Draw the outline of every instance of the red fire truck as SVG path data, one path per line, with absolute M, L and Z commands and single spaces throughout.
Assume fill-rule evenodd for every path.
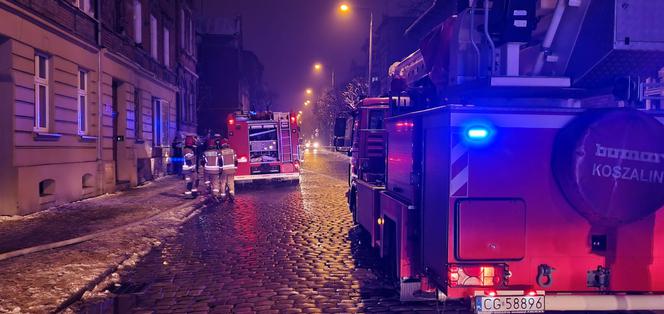
M 277 112 L 265 112 L 263 113 L 252 113 L 246 114 L 240 113 L 230 114 L 227 120 L 228 126 L 228 138 L 230 146 L 235 150 L 239 162 L 235 179 L 236 183 L 250 183 L 256 181 L 272 180 L 281 181 L 289 181 L 293 183 L 298 183 L 300 178 L 299 149 L 299 130 L 297 122 L 297 115 L 293 113 Z
M 629 0 L 604 1 L 494 1 L 472 1 L 425 37 L 419 50 L 392 68 L 394 77 L 407 83 L 408 89 L 392 91 L 393 96 L 363 100 L 354 115 L 353 145 L 350 172 L 349 205 L 355 220 L 371 236 L 371 242 L 399 280 L 401 300 L 444 299 L 468 299 L 475 312 L 541 312 L 547 310 L 664 310 L 664 220 L 664 114 L 656 104 L 664 90 L 655 77 L 664 64 L 664 32 L 643 34 L 662 23 L 646 17 L 649 12 L 664 12 L 661 2 Z M 537 20 L 545 22 L 529 26 Z

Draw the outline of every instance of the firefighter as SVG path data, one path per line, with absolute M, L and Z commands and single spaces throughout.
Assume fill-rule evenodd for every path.
M 236 171 L 238 163 L 237 157 L 234 150 L 230 146 L 227 139 L 223 139 L 222 143 L 221 156 L 222 172 L 221 176 L 222 198 L 227 196 L 229 201 L 233 202 L 235 194 L 234 185 L 234 178 Z M 226 195 L 226 188 L 228 188 L 228 195 Z
M 219 197 L 221 193 L 220 192 L 220 177 L 221 173 L 220 160 L 221 138 L 219 134 L 215 134 L 214 137 L 209 138 L 208 142 L 208 146 L 204 153 L 204 157 L 205 161 L 204 170 L 206 181 L 205 181 L 211 191 L 213 197 Z
M 185 179 L 186 188 L 185 193 L 185 197 L 190 198 L 196 198 L 198 191 L 198 170 L 197 139 L 193 136 L 186 136 L 184 143 L 184 147 L 183 152 L 184 163 L 182 169 Z

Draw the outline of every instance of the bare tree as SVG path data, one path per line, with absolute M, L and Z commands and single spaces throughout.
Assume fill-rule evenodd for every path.
M 361 99 L 367 95 L 367 87 L 366 80 L 360 77 L 356 77 L 346 84 L 344 89 L 341 93 L 342 100 L 348 110 L 354 110 Z

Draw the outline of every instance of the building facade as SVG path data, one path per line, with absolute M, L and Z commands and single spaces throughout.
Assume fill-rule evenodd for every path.
M 53 206 L 137 185 L 166 173 L 171 144 L 178 134 L 196 132 L 196 54 L 192 2 L 188 0 L 159 1 L 155 0 L 0 0 L 0 107 L 8 114 L 0 115 L 0 173 L 0 215 L 23 215 Z
M 200 133 L 212 132 L 227 135 L 226 120 L 228 114 L 238 111 L 246 112 L 266 109 L 266 94 L 262 78 L 264 68 L 255 54 L 251 51 L 243 50 L 238 42 L 238 36 L 211 31 L 209 27 L 201 30 L 200 52 L 198 65 L 200 77 L 199 84 L 200 104 L 198 125 Z

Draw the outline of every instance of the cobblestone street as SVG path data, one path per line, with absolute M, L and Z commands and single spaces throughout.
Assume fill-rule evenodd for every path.
M 443 305 L 419 303 L 401 304 L 389 281 L 385 280 L 370 249 L 362 242 L 363 234 L 352 226 L 351 216 L 345 203 L 344 193 L 346 188 L 346 157 L 328 152 L 306 154 L 305 170 L 300 186 L 269 187 L 246 189 L 240 192 L 234 205 L 224 204 L 208 209 L 182 226 L 179 236 L 151 253 L 133 269 L 127 269 L 119 275 L 124 286 L 145 287 L 136 297 L 134 311 L 167 313 L 202 312 L 224 313 L 233 312 L 341 312 L 430 311 L 443 310 Z M 102 294 L 77 305 L 75 310 L 82 312 L 110 312 L 112 308 L 111 296 Z

